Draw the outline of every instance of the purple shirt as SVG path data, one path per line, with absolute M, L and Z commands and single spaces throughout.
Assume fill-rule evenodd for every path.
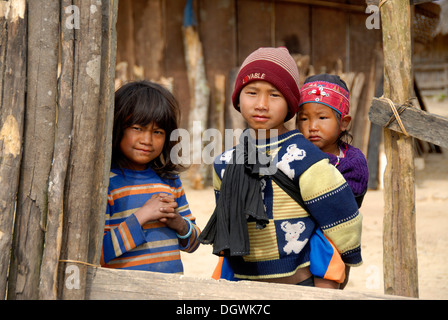
M 339 158 L 335 155 L 327 153 L 329 157 L 331 164 L 336 166 L 336 167 L 341 173 L 344 177 L 352 190 L 355 196 L 362 194 L 367 188 L 369 175 L 367 163 L 366 158 L 363 153 L 359 149 L 348 144 L 344 143 L 341 148 L 345 156 Z

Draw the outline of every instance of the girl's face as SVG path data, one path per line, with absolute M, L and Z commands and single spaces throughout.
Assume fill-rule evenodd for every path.
M 161 153 L 163 149 L 166 137 L 166 133 L 164 129 L 159 128 L 157 124 L 151 123 L 146 126 L 136 125 L 138 124 L 132 125 L 124 130 L 123 137 L 120 144 L 120 148 L 124 156 L 127 158 L 128 162 L 127 169 L 138 170 L 146 170 L 148 163 L 157 158 Z
M 312 102 L 314 103 L 306 103 L 299 108 L 298 117 L 298 129 L 305 137 L 324 152 L 331 153 L 335 155 L 339 155 L 340 151 L 337 143 L 340 133 L 346 130 L 351 120 L 350 116 L 346 116 L 341 119 L 340 124 L 336 117 L 335 112 L 329 107 L 322 104 Z
M 288 107 L 286 99 L 283 96 L 275 87 L 268 82 L 264 81 L 254 81 L 245 86 L 242 90 L 239 97 L 241 114 L 247 122 L 250 128 L 257 130 L 266 130 L 266 139 L 271 136 L 269 132 L 270 129 L 277 129 L 279 135 L 288 131 L 284 125 L 284 121 L 288 112 Z

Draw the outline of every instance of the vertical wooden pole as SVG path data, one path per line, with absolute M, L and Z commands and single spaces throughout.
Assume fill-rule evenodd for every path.
M 63 208 L 64 200 L 64 191 L 68 162 L 69 154 L 71 146 L 71 135 L 73 116 L 73 94 L 72 90 L 73 82 L 73 60 L 74 30 L 71 26 L 64 23 L 64 19 L 61 19 L 60 58 L 61 67 L 59 79 L 56 129 L 53 161 L 48 184 L 48 207 L 45 240 L 41 266 L 39 286 L 39 299 L 48 300 L 53 300 L 57 298 L 57 281 L 58 267 L 62 241 Z M 71 5 L 72 0 L 61 0 L 61 17 L 66 16 L 65 8 Z
M 191 160 L 192 164 L 189 173 L 193 188 L 198 189 L 203 188 L 206 178 L 206 167 L 202 162 L 202 151 L 203 147 L 202 134 L 205 130 L 207 126 L 210 90 L 206 77 L 205 66 L 202 45 L 195 22 L 189 20 L 194 20 L 193 0 L 187 0 L 183 29 L 185 56 L 190 94 L 189 130 L 193 137 L 193 142 L 191 150 Z
M 119 0 L 111 0 L 103 2 L 102 11 L 103 18 L 102 25 L 102 41 L 100 91 L 100 104 L 98 107 L 98 122 L 96 134 L 96 151 L 95 162 L 93 171 L 94 191 L 92 195 L 91 216 L 89 220 L 90 231 L 89 238 L 89 255 L 88 260 L 95 264 L 99 265 L 101 257 L 107 199 L 107 191 L 109 184 L 111 157 L 112 137 L 114 110 L 115 89 L 114 85 L 117 47 L 117 38 L 116 27 L 118 12 L 118 6 Z
M 17 208 L 14 231 L 13 246 L 9 276 L 8 297 L 12 299 L 37 299 L 41 258 L 43 250 L 44 233 L 47 215 L 48 181 L 53 158 L 57 97 L 58 55 L 60 12 L 60 1 L 35 0 L 28 2 L 28 48 L 27 71 L 27 101 L 26 105 L 23 152 L 17 202 Z
M 75 31 L 73 93 L 73 123 L 70 154 L 64 194 L 64 220 L 62 245 L 60 259 L 76 261 L 75 263 L 61 263 L 58 287 L 58 297 L 64 299 L 84 299 L 86 294 L 86 263 L 99 264 L 106 206 L 106 198 L 110 165 L 113 107 L 116 44 L 115 35 L 115 24 L 117 15 L 118 1 L 76 0 L 75 4 L 80 10 L 80 29 Z
M 116 36 L 115 27 L 119 0 L 102 1 L 92 0 L 12 0 L 7 2 L 0 1 L 0 180 L 0 299 L 4 299 L 7 291 L 9 299 L 83 299 L 85 295 L 85 263 L 99 264 L 101 253 L 110 165 L 116 54 Z M 60 259 L 76 260 L 74 286 L 65 286 L 66 263 L 59 264 Z M 77 22 L 69 21 L 72 15 Z
M 0 186 L 0 300 L 5 300 L 7 289 L 7 281 L 12 239 L 12 232 L 19 181 L 19 175 L 22 156 L 23 127 L 25 110 L 26 82 L 26 70 L 27 52 L 26 48 L 27 34 L 26 0 L 12 0 L 8 2 L 0 1 Z
M 387 159 L 387 165 L 384 175 L 384 190 L 385 208 L 383 238 L 384 246 L 384 289 L 386 294 L 414 297 L 418 297 L 418 279 L 415 222 L 415 188 L 413 139 L 397 132 L 384 129 L 384 143 Z M 396 103 L 404 103 L 411 97 L 412 87 L 412 77 L 411 24 L 410 5 L 408 0 L 385 1 L 381 8 L 384 58 L 384 97 L 389 98 Z

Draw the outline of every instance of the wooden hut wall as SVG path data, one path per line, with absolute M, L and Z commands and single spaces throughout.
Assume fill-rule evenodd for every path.
M 319 5 L 319 1 L 313 1 L 313 6 L 304 1 L 283 1 L 223 0 L 218 1 L 196 0 L 194 4 L 199 35 L 202 42 L 207 79 L 211 89 L 209 127 L 215 127 L 213 118 L 216 98 L 214 80 L 217 75 L 224 75 L 226 79 L 226 106 L 230 104 L 230 97 L 232 89 L 231 71 L 238 67 L 249 53 L 261 46 L 287 46 L 291 53 L 310 56 L 310 62 L 316 72 L 333 72 L 337 67 L 337 61 L 342 62 L 343 72 L 364 72 L 368 78 L 376 45 L 381 41 L 381 31 L 377 29 L 367 29 L 365 23 L 368 16 L 365 12 L 366 5 L 364 0 L 343 1 L 322 1 L 323 5 Z M 130 80 L 143 78 L 156 81 L 161 78 L 173 78 L 173 92 L 180 103 L 182 110 L 181 126 L 186 128 L 188 123 L 189 93 L 182 32 L 184 7 L 187 1 L 171 0 L 121 0 L 119 4 L 119 13 L 117 26 L 118 40 L 117 65 L 123 67 L 123 61 L 127 65 L 126 78 Z M 324 5 L 331 3 L 341 3 L 341 8 Z M 361 99 L 369 99 L 365 87 Z M 232 127 L 227 118 L 226 127 Z M 117 68 L 117 76 L 121 72 Z

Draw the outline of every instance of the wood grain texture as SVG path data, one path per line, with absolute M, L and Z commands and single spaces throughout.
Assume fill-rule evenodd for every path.
M 87 267 L 87 278 L 86 299 L 95 300 L 213 300 L 322 300 L 373 300 L 396 299 L 406 299 L 400 297 L 349 291 L 269 283 L 249 281 L 234 282 L 223 280 L 204 279 L 172 274 L 165 274 L 142 271 L 120 270 L 103 268 Z
M 414 137 L 434 144 L 443 147 L 448 148 L 448 118 L 434 114 L 415 108 L 407 108 L 399 115 L 408 134 Z M 380 126 L 384 127 L 391 117 L 394 117 L 393 113 L 388 103 L 384 100 L 374 98 L 369 113 L 369 117 L 370 121 Z M 395 119 L 387 128 L 401 133 L 401 129 Z M 395 104 L 395 105 L 398 110 L 399 105 Z

